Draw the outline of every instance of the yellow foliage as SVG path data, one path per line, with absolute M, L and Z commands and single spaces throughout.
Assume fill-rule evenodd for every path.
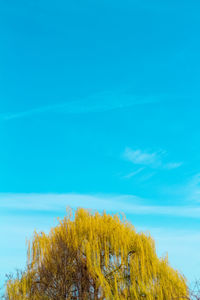
M 26 271 L 19 278 L 7 281 L 7 298 L 10 300 L 21 300 L 30 299 L 34 300 L 45 299 L 53 300 L 80 299 L 106 299 L 110 300 L 125 299 L 170 300 L 188 296 L 188 292 L 186 282 L 183 276 L 169 266 L 167 258 L 159 259 L 156 254 L 154 241 L 150 236 L 143 233 L 136 233 L 134 227 L 124 219 L 123 220 L 117 215 L 112 216 L 104 212 L 102 215 L 97 212 L 93 214 L 87 210 L 82 209 L 78 209 L 73 217 L 71 209 L 63 220 L 59 220 L 59 225 L 51 229 L 49 234 L 35 232 L 32 240 L 29 244 L 28 251 L 28 258 Z

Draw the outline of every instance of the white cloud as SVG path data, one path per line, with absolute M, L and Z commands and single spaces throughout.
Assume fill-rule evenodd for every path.
M 200 207 L 196 206 L 167 206 L 151 205 L 141 204 L 147 202 L 145 200 L 133 195 L 100 195 L 66 194 L 0 194 L 0 210 L 6 209 L 6 214 L 10 211 L 20 212 L 24 212 L 28 211 L 37 213 L 38 212 L 60 213 L 64 213 L 67 206 L 74 208 L 81 207 L 96 210 L 105 210 L 109 212 L 120 212 L 138 215 L 149 215 L 168 216 L 181 217 L 200 218 Z
M 129 148 L 126 148 L 125 151 L 124 155 L 126 159 L 127 159 L 135 164 L 147 165 L 151 165 L 156 163 L 158 160 L 157 154 L 156 153 L 152 153 L 142 152 L 142 151 L 138 149 L 139 150 L 133 150 Z
M 160 169 L 158 168 L 170 170 L 173 169 L 180 167 L 183 164 L 180 162 L 173 162 L 165 163 L 164 160 L 164 155 L 167 153 L 163 151 L 155 152 L 146 152 L 139 149 L 133 150 L 132 149 L 127 147 L 124 152 L 123 155 L 124 158 L 129 161 L 136 165 L 146 166 L 150 167 L 154 169 Z
M 123 177 L 123 178 L 127 178 L 127 179 L 135 176 L 140 173 L 145 169 L 143 167 L 138 169 L 137 170 L 130 173 L 124 176 Z
M 45 106 L 39 107 L 24 111 L 14 112 L 8 112 L 0 114 L 0 121 L 8 121 L 14 119 L 22 118 L 47 112 L 58 112 L 68 114 L 79 114 L 110 111 L 110 110 L 119 109 L 141 104 L 158 102 L 158 97 L 139 97 L 135 95 L 122 92 L 115 93 L 111 92 L 102 93 L 91 95 L 84 98 L 70 100 L 63 102 Z
M 184 191 L 185 189 L 186 195 L 187 200 L 195 202 L 200 202 L 200 173 L 196 173 L 192 178 L 183 188 Z
M 180 203 L 184 203 L 188 205 L 197 205 L 200 201 L 200 173 L 195 174 L 189 178 L 184 179 L 181 183 L 167 184 L 161 185 L 158 189 L 160 194 L 160 198 L 164 197 L 170 199 L 174 199 L 178 202 Z
M 178 168 L 179 167 L 182 165 L 182 162 L 170 162 L 172 163 L 168 163 L 164 165 L 164 168 L 169 170 Z

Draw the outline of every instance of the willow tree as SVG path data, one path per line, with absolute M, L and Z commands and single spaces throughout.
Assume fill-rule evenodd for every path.
M 85 209 L 78 209 L 74 215 L 69 211 L 67 215 L 63 220 L 59 220 L 59 224 L 50 230 L 49 234 L 35 232 L 33 238 L 29 243 L 28 250 L 26 270 L 17 277 L 7 281 L 7 299 L 12 300 L 21 300 L 30 299 L 34 300 L 43 299 L 55 300 L 78 299 L 82 300 L 89 299 L 137 299 L 160 300 L 181 299 L 188 296 L 188 291 L 184 277 L 176 271 L 170 267 L 167 257 L 159 259 L 156 254 L 154 242 L 152 238 L 148 235 L 143 233 L 136 233 L 134 227 L 124 219 L 116 215 L 112 216 L 105 213 L 101 214 L 97 213 L 93 214 Z

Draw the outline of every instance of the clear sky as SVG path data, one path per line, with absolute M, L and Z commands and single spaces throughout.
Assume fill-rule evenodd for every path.
M 168 252 L 170 263 L 181 271 L 191 280 L 200 277 L 200 91 L 200 20 L 199 15 L 200 5 L 199 1 L 169 0 L 162 1 L 150 0 L 113 1 L 109 0 L 84 1 L 44 0 L 0 0 L 0 7 L 0 166 L 0 233 L 1 237 L 0 258 L 0 280 L 4 278 L 5 273 L 24 266 L 26 249 L 25 238 L 30 238 L 34 229 L 47 230 L 56 223 L 56 217 L 64 215 L 66 205 L 75 208 L 79 206 L 111 212 L 124 212 L 138 230 L 148 230 L 155 239 L 159 256 Z

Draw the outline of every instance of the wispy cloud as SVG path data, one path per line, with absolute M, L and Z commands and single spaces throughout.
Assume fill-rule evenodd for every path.
M 60 103 L 56 103 L 52 105 L 48 105 L 40 107 L 35 108 L 28 110 L 16 112 L 10 112 L 0 113 L 0 121 L 6 121 L 14 119 L 22 118 L 47 112 L 58 112 L 68 114 L 80 114 L 100 112 L 104 112 L 116 109 L 120 109 L 136 105 L 152 103 L 158 102 L 158 97 L 143 97 L 130 94 L 122 92 L 116 93 L 108 92 L 101 93 L 78 99 L 70 100 Z
M 198 173 L 194 175 L 184 187 L 187 195 L 187 199 L 190 201 L 195 202 L 200 202 L 200 173 Z
M 146 166 L 150 167 L 154 169 L 160 169 L 158 168 L 170 170 L 173 169 L 180 167 L 183 164 L 180 162 L 166 162 L 164 161 L 164 157 L 166 153 L 165 151 L 153 152 L 149 152 L 143 151 L 139 149 L 133 150 L 132 149 L 127 147 L 124 152 L 123 155 L 124 158 L 129 161 L 136 165 Z
M 140 173 L 144 170 L 143 166 L 142 168 L 140 168 L 135 171 L 131 172 L 128 174 L 122 177 L 125 178 L 130 178 L 135 176 Z
M 154 165 L 158 163 L 159 162 L 157 153 L 152 153 L 142 152 L 142 151 L 138 149 L 139 150 L 133 150 L 129 148 L 126 148 L 124 153 L 124 157 L 130 161 L 135 164 L 146 165 Z
M 200 203 L 200 173 L 196 173 L 183 181 L 182 183 L 173 183 L 175 184 L 161 186 L 159 190 L 160 194 L 161 197 L 166 196 L 170 198 L 173 198 L 180 202 L 184 203 L 197 205 L 197 203 Z
M 168 163 L 164 164 L 164 168 L 169 170 L 179 168 L 182 164 L 182 162 L 170 162 L 172 163 Z
M 147 203 L 147 201 L 136 196 L 132 195 L 119 195 L 115 196 L 109 195 L 94 195 L 72 194 L 0 194 L 0 204 L 1 212 L 6 211 L 7 213 L 15 211 L 16 212 L 26 212 L 28 211 L 33 213 L 42 212 L 47 212 L 57 214 L 64 213 L 67 206 L 74 208 L 81 207 L 96 210 L 105 210 L 109 212 L 122 212 L 137 215 L 146 215 L 169 216 L 179 217 L 200 218 L 200 207 L 196 206 L 169 206 L 147 205 L 142 203 Z

